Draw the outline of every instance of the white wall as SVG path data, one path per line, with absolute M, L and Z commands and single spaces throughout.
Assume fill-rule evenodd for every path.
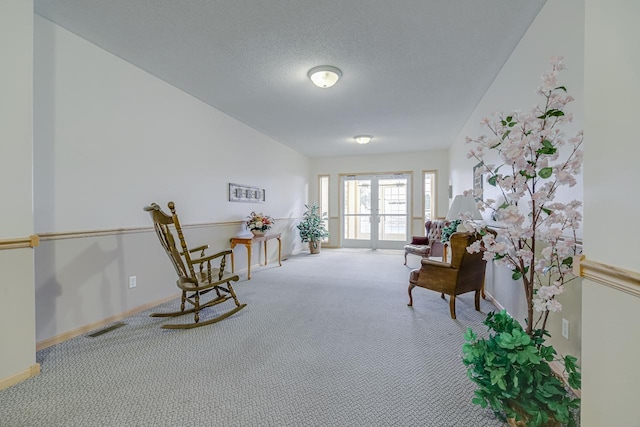
M 585 194 L 584 251 L 587 259 L 640 273 L 640 258 L 635 247 L 640 238 L 640 225 L 635 217 L 640 208 L 637 184 L 638 154 L 638 100 L 640 96 L 640 29 L 637 22 L 640 15 L 640 3 L 627 0 L 596 1 L 587 0 L 585 10 L 585 143 Z M 585 280 L 583 295 L 583 384 L 582 425 L 586 427 L 639 425 L 636 405 L 640 378 L 637 365 L 637 356 L 640 351 L 640 332 L 638 316 L 640 312 L 640 298 Z M 614 219 L 612 213 L 627 213 L 621 223 Z M 609 219 L 612 225 L 602 225 Z
M 2 220 L 0 226 L 0 238 L 21 237 L 30 235 L 33 231 L 32 202 L 32 184 L 31 175 L 33 103 L 32 95 L 33 63 L 33 5 L 29 6 L 18 0 L 9 0 L 2 3 L 0 11 L 0 41 L 2 64 L 0 68 L 0 134 L 1 145 L 0 172 L 3 205 Z
M 307 197 L 309 160 L 300 154 L 58 26 L 35 15 L 35 109 L 34 142 L 35 230 L 44 237 L 35 257 L 36 339 L 41 342 L 176 294 L 175 275 L 153 232 L 131 233 L 117 230 L 152 226 L 143 206 L 155 201 L 165 209 L 168 201 L 174 201 L 183 225 L 207 223 L 204 227 L 187 228 L 185 234 L 190 245 L 210 244 L 213 251 L 229 248 L 229 239 L 240 231 L 240 224 L 252 210 L 264 212 L 277 220 L 273 231 L 283 233 L 283 256 L 303 248 L 292 231 L 294 219 L 302 215 Z M 228 183 L 247 185 L 266 189 L 266 203 L 228 202 Z M 235 260 L 239 271 L 246 265 L 246 251 L 240 246 Z M 138 287 L 128 290 L 127 278 L 136 275 Z M 256 244 L 252 263 L 257 264 L 262 253 Z M 277 245 L 271 244 L 268 251 L 273 258 Z M 88 236 L 73 232 L 89 231 Z M 113 234 L 96 235 L 105 230 Z M 65 238 L 68 231 L 74 238 Z
M 317 175 L 329 175 L 330 182 L 329 186 L 330 192 L 329 208 L 330 228 L 331 235 L 330 244 L 334 246 L 340 246 L 339 226 L 340 206 L 339 197 L 340 193 L 339 188 L 340 174 L 349 174 L 407 172 L 412 172 L 412 199 L 411 208 L 412 226 L 411 235 L 424 235 L 424 215 L 422 211 L 423 188 L 422 183 L 422 172 L 426 170 L 437 171 L 437 196 L 436 217 L 445 217 L 449 208 L 448 189 L 448 152 L 444 150 L 409 153 L 400 153 L 385 155 L 367 155 L 347 157 L 328 157 L 311 159 L 310 192 L 310 201 L 318 201 Z
M 297 215 L 303 210 L 304 190 L 308 174 L 308 159 L 298 153 L 54 24 L 36 15 L 35 20 L 36 95 L 35 124 L 35 185 L 36 231 L 40 233 L 103 229 L 149 225 L 148 215 L 141 210 L 143 206 L 154 201 L 166 206 L 167 201 L 174 200 L 184 223 L 242 220 L 252 209 L 259 209 L 276 218 Z M 266 204 L 228 203 L 227 191 L 229 182 L 266 188 Z
M 32 184 L 32 148 L 33 93 L 32 89 L 33 69 L 33 2 L 18 0 L 5 0 L 0 5 L 0 107 L 0 199 L 3 203 L 0 225 L 0 240 L 28 238 L 33 232 Z M 29 371 L 35 364 L 35 322 L 33 252 L 31 248 L 6 249 L 0 245 L 0 350 L 0 385 L 6 378 L 23 375 L 28 377 Z
M 565 58 L 566 69 L 559 74 L 561 82 L 576 100 L 568 105 L 566 111 L 574 115 L 573 123 L 562 128 L 568 137 L 573 136 L 584 127 L 583 106 L 585 101 L 583 91 L 584 81 L 584 5 L 582 0 L 548 0 L 499 73 L 491 86 L 459 133 L 450 151 L 450 168 L 454 195 L 472 187 L 473 167 L 478 160 L 465 158 L 470 146 L 464 142 L 466 136 L 473 138 L 488 134 L 488 130 L 479 124 L 481 120 L 497 111 L 528 110 L 543 99 L 535 92 L 541 82 L 540 75 L 550 69 L 549 59 L 556 54 Z M 581 288 L 579 282 L 574 282 L 567 293 L 558 298 L 563 305 L 562 314 L 551 313 L 548 326 L 552 336 L 551 342 L 562 354 L 571 354 L 581 359 Z M 487 291 L 514 316 L 522 321 L 526 318 L 526 306 L 521 281 L 514 282 L 511 278 L 511 272 L 504 268 L 490 265 L 488 269 L 489 275 L 486 285 Z M 564 191 L 558 198 L 584 200 L 582 178 L 578 177 L 578 185 Z M 560 334 L 560 325 L 562 316 L 570 320 L 570 340 L 563 339 Z M 496 198 L 490 186 L 485 182 L 485 198 Z M 484 220 L 490 220 L 486 211 Z
M 491 86 L 459 133 L 450 150 L 451 178 L 455 195 L 472 187 L 472 169 L 478 160 L 465 158 L 471 146 L 463 142 L 467 136 L 474 138 L 488 133 L 487 128 L 480 125 L 481 120 L 497 111 L 527 110 L 542 100 L 535 92 L 541 82 L 540 75 L 549 69 L 549 58 L 554 55 L 564 56 L 566 68 L 560 75 L 561 81 L 576 100 L 566 108 L 574 115 L 573 125 L 564 127 L 565 134 L 572 135 L 583 128 L 583 52 L 584 8 L 582 0 L 548 0 L 497 76 Z M 582 194 L 582 187 L 580 182 L 574 189 L 576 194 Z

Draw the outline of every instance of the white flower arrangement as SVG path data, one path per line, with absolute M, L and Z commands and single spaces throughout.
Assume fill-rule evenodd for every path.
M 537 92 L 545 99 L 544 106 L 537 106 L 527 113 L 516 111 L 509 114 L 496 113 L 492 118 L 484 118 L 481 123 L 489 128 L 491 135 L 466 140 L 475 145 L 467 155 L 483 163 L 478 172 L 488 176 L 487 182 L 501 192 L 500 202 L 489 199 L 483 201 L 482 194 L 473 194 L 479 198 L 478 207 L 480 211 L 491 210 L 492 216 L 502 227 L 498 228 L 496 236 L 478 229 L 483 235 L 482 241 L 478 241 L 468 248 L 469 252 L 484 251 L 484 258 L 506 266 L 512 270 L 514 280 L 522 279 L 528 308 L 527 332 L 529 335 L 542 319 L 542 329 L 545 329 L 548 313 L 559 311 L 562 305 L 554 298 L 563 292 L 565 283 L 575 278 L 572 273 L 572 257 L 577 254 L 576 233 L 582 218 L 580 210 L 582 203 L 576 200 L 564 203 L 553 201 L 560 186 L 574 186 L 582 165 L 582 132 L 568 139 L 559 128 L 572 120 L 572 115 L 564 113 L 563 108 L 574 100 L 558 82 L 558 74 L 564 67 L 561 57 L 551 57 L 552 69 L 542 75 L 543 82 Z M 501 161 L 498 165 L 485 162 L 485 156 L 490 152 L 497 152 Z M 534 311 L 542 314 L 534 320 Z M 544 247 L 540 252 L 538 245 Z
M 249 230 L 253 231 L 254 230 L 264 232 L 270 229 L 275 222 L 272 218 L 262 213 L 251 212 L 251 213 L 248 217 L 246 224 Z

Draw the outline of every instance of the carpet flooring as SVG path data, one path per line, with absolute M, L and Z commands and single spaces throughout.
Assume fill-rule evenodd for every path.
M 235 286 L 239 299 L 248 307 L 219 323 L 190 330 L 163 330 L 160 326 L 173 320 L 149 317 L 150 311 L 174 311 L 179 303 L 175 300 L 123 320 L 126 325 L 96 337 L 80 336 L 36 353 L 42 368 L 40 375 L 0 392 L 0 427 L 84 426 L 327 426 L 504 426 L 492 413 L 472 404 L 474 386 L 468 379 L 460 357 L 464 331 L 469 326 L 482 335 L 484 328 L 481 323 L 487 312 L 495 308 L 487 301 L 481 301 L 481 313 L 473 309 L 473 292 L 457 298 L 457 320 L 450 319 L 448 302 L 441 299 L 438 293 L 419 288 L 414 289 L 414 307 L 406 307 L 409 268 L 403 265 L 402 251 L 346 249 L 323 249 L 320 255 L 300 254 L 278 263 L 255 268 L 249 282 L 244 274 Z M 205 310 L 203 320 L 231 307 L 230 302 Z M 411 257 L 410 264 L 419 266 L 419 258 Z

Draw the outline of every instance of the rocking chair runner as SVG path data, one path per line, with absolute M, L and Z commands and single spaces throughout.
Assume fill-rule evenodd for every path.
M 240 304 L 231 283 L 239 280 L 238 275 L 232 275 L 224 271 L 226 263 L 226 256 L 232 253 L 230 249 L 205 257 L 205 250 L 208 249 L 208 245 L 201 246 L 188 250 L 173 201 L 168 203 L 171 215 L 165 214 L 155 202 L 143 209 L 151 214 L 156 233 L 162 246 L 171 260 L 178 275 L 177 285 L 182 291 L 180 311 L 165 313 L 152 313 L 151 317 L 174 317 L 194 312 L 194 322 L 181 324 L 166 324 L 161 328 L 170 329 L 184 329 L 197 327 L 215 323 L 232 315 L 246 306 L 246 304 Z M 205 308 L 222 303 L 229 299 L 233 299 L 236 307 L 214 318 L 200 322 L 200 311 Z M 202 304 L 201 297 L 211 291 L 215 291 L 216 297 Z M 181 246 L 181 252 L 176 246 L 176 240 L 173 234 L 174 230 L 177 235 Z M 212 267 L 212 261 L 220 258 L 219 267 Z M 200 252 L 199 257 L 192 259 L 190 254 Z M 194 307 L 185 310 L 185 303 L 190 303 Z

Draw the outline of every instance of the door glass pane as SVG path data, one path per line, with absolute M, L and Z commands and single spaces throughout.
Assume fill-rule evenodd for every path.
M 383 179 L 379 179 L 378 184 L 379 215 L 378 238 L 382 241 L 405 241 L 407 237 L 408 222 L 407 213 L 407 178 L 403 178 Z
M 357 179 L 346 179 L 344 182 L 344 239 L 367 240 L 371 238 L 371 222 L 370 218 L 371 212 L 371 179 Z

